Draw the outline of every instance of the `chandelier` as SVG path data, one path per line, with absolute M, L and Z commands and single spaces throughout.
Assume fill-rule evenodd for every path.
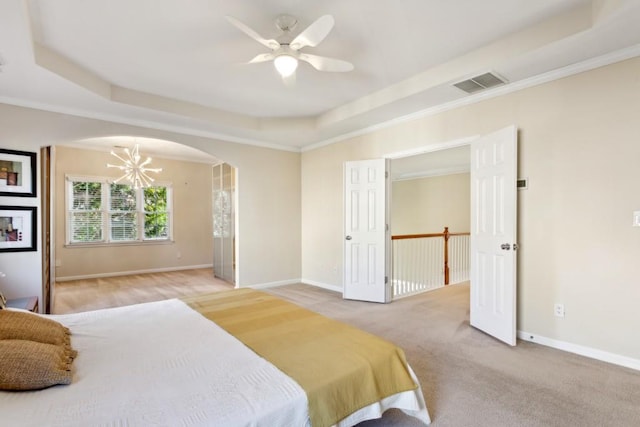
M 162 168 L 149 168 L 147 167 L 152 161 L 151 157 L 147 157 L 147 159 L 141 162 L 142 158 L 139 153 L 139 145 L 136 143 L 132 151 L 127 148 L 123 148 L 126 155 L 124 158 L 120 156 L 112 150 L 111 154 L 123 163 L 120 165 L 107 164 L 107 167 L 120 169 L 124 174 L 114 182 L 117 183 L 125 179 L 131 182 L 132 186 L 136 189 L 150 186 L 154 179 L 146 174 L 150 172 L 157 173 L 162 172 Z

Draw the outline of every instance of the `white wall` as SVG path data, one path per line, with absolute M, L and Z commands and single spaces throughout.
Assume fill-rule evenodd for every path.
M 40 236 L 41 211 L 39 207 L 41 190 L 40 185 L 40 157 L 36 155 L 38 172 L 36 182 L 37 197 L 0 197 L 0 206 L 24 206 L 37 207 L 37 222 L 38 234 L 36 238 L 37 251 L 17 252 L 0 252 L 0 272 L 4 273 L 6 277 L 0 277 L 0 290 L 7 299 L 41 294 L 42 273 L 41 258 L 42 254 Z M 32 152 L 39 152 L 39 148 L 26 148 L 19 138 L 3 138 L 0 148 Z M 3 117 L 0 112 L 0 135 L 3 135 L 2 128 Z
M 239 213 L 238 258 L 238 282 L 239 286 L 298 281 L 300 276 L 300 154 L 221 141 L 208 138 L 187 135 L 19 107 L 0 104 L 0 147 L 28 151 L 38 151 L 39 147 L 79 141 L 88 138 L 119 135 L 127 135 L 163 139 L 191 146 L 213 155 L 238 168 Z M 40 252 L 0 254 L 0 271 L 7 273 L 7 277 L 0 279 L 0 286 L 10 296 L 41 295 L 41 271 Z M 39 205 L 40 197 L 25 202 Z M 13 200 L 2 198 L 0 203 L 9 204 Z
M 393 235 L 439 233 L 443 232 L 444 227 L 449 227 L 449 232 L 470 232 L 470 178 L 469 173 L 456 174 L 396 181 L 392 182 L 391 229 Z
M 636 339 L 640 316 L 637 304 L 640 299 L 640 264 L 637 259 L 640 247 L 640 228 L 631 227 L 632 212 L 640 209 L 640 142 L 640 59 L 636 58 L 517 92 L 391 127 L 302 153 L 302 274 L 305 279 L 331 286 L 342 287 L 342 215 L 343 207 L 342 170 L 344 161 L 382 157 L 386 154 L 488 133 L 512 124 L 519 128 L 519 176 L 529 178 L 529 189 L 518 192 L 519 206 L 518 329 L 556 340 L 616 354 L 640 361 L 640 341 Z M 567 316 L 562 319 L 553 316 L 553 303 L 564 303 Z

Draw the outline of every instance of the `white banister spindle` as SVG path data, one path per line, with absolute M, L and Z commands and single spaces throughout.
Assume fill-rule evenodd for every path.
M 449 241 L 450 257 L 450 284 L 455 284 L 469 280 L 469 235 L 462 235 L 460 236 L 452 236 Z
M 444 237 L 421 237 L 406 239 L 396 239 L 392 241 L 393 258 L 392 269 L 393 297 L 397 298 L 411 295 L 443 287 L 444 283 Z M 469 235 L 456 235 L 450 237 L 448 243 L 449 257 L 450 284 L 460 283 L 469 279 Z

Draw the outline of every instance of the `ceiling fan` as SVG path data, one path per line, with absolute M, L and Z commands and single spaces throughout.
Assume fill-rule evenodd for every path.
M 353 63 L 323 56 L 308 54 L 300 51 L 306 47 L 314 47 L 324 40 L 333 27 L 335 21 L 331 15 L 325 15 L 320 17 L 303 31 L 292 39 L 291 32 L 297 25 L 297 18 L 284 14 L 277 17 L 275 23 L 282 33 L 278 38 L 283 41 L 264 38 L 251 28 L 234 17 L 225 16 L 228 21 L 249 36 L 271 50 L 271 52 L 260 54 L 249 61 L 249 63 L 259 63 L 273 60 L 276 69 L 283 78 L 291 77 L 297 68 L 299 61 L 304 61 L 312 65 L 316 70 L 330 72 L 347 72 L 353 70 Z

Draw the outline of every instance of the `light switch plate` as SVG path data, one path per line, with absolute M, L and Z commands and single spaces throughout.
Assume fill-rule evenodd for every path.
M 633 224 L 631 224 L 635 227 L 640 227 L 640 211 L 634 211 L 633 214 Z

